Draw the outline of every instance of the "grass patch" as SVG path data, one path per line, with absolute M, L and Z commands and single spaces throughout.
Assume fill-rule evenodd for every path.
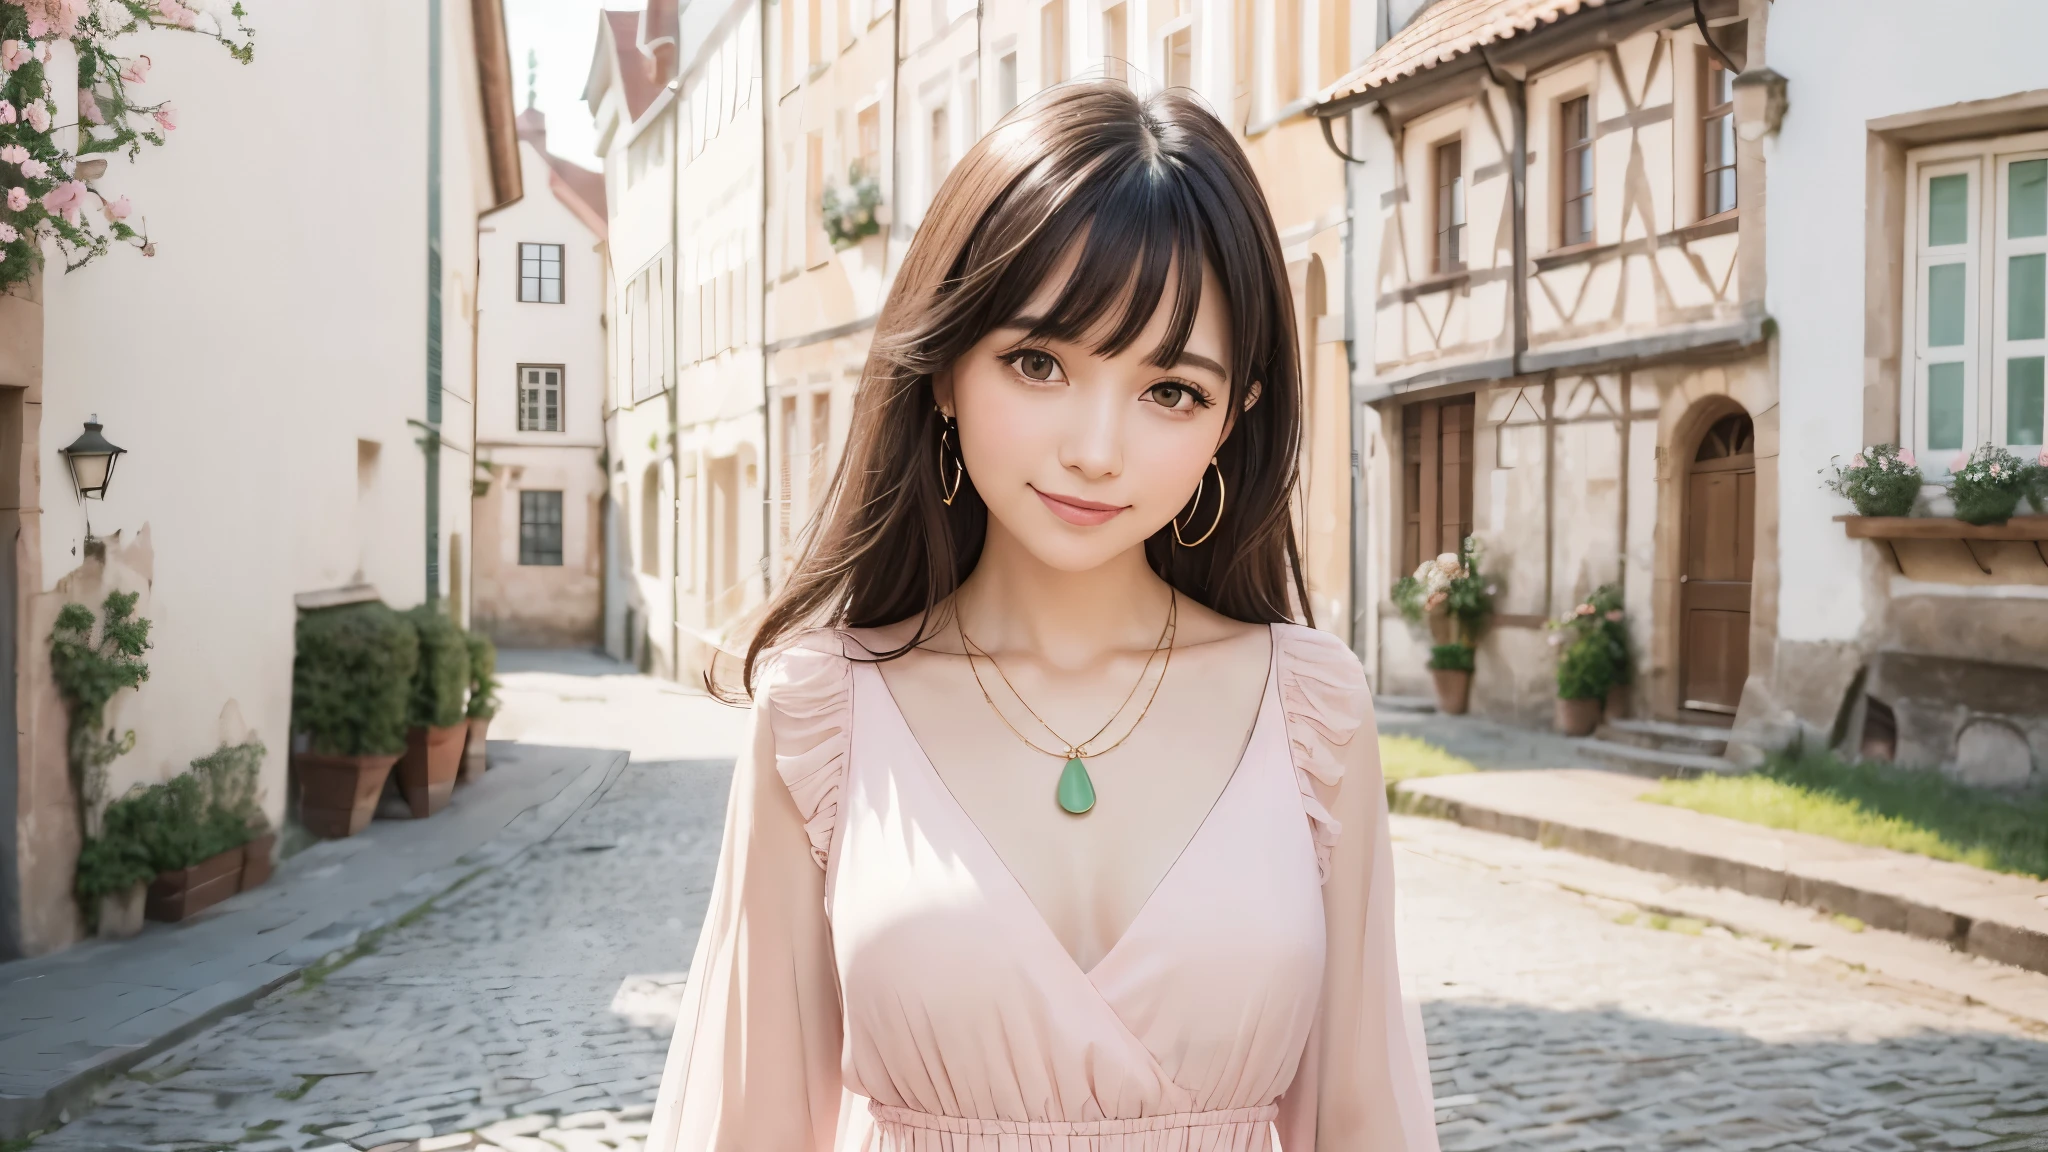
M 1927 856 L 1993 870 L 2048 879 L 2048 796 L 2007 797 L 1970 788 L 1933 771 L 1900 768 L 1878 763 L 1849 764 L 1832 755 L 1794 749 L 1771 755 L 1754 775 L 1666 781 L 1643 799 L 1762 825 Z
M 1667 931 L 1696 936 L 1703 934 L 1708 926 L 1706 922 L 1697 918 L 1681 916 L 1676 917 L 1654 912 L 1638 912 L 1633 910 L 1624 912 L 1615 918 L 1616 923 L 1624 925 L 1640 925 L 1654 930 Z
M 1478 771 L 1476 764 L 1417 737 L 1403 734 L 1381 734 L 1379 738 L 1382 769 L 1385 781 L 1390 786 L 1405 780 L 1473 772 Z

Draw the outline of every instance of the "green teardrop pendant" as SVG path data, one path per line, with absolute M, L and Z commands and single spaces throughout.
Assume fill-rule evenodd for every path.
M 1082 760 L 1078 757 L 1068 758 L 1057 785 L 1057 801 L 1067 813 L 1079 815 L 1091 810 L 1095 802 L 1095 791 L 1090 777 Z

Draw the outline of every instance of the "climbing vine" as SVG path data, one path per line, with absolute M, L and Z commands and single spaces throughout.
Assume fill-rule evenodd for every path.
M 178 126 L 178 111 L 171 101 L 142 99 L 137 91 L 147 86 L 151 57 L 117 53 L 115 40 L 150 28 L 189 32 L 218 40 L 233 58 L 247 65 L 253 58 L 253 35 L 239 1 L 222 16 L 205 14 L 182 0 L 0 0 L 0 293 L 27 281 L 43 262 L 43 241 L 50 240 L 63 255 L 67 271 L 83 266 L 119 241 L 152 256 L 154 249 L 127 196 L 106 197 L 97 187 L 110 155 L 125 152 L 132 162 L 145 144 L 159 147 Z M 77 121 L 58 125 L 57 84 L 76 84 Z M 52 75 L 58 43 L 69 42 L 76 57 L 76 76 Z
M 149 647 L 150 620 L 133 616 L 138 593 L 110 592 L 102 605 L 103 620 L 96 620 L 92 611 L 79 603 L 68 604 L 60 611 L 51 636 L 52 679 L 69 708 L 68 760 L 78 798 L 82 833 L 92 836 L 106 796 L 107 764 L 134 747 L 135 733 L 104 729 L 107 705 L 119 691 L 137 686 L 148 679 L 149 669 L 141 657 Z

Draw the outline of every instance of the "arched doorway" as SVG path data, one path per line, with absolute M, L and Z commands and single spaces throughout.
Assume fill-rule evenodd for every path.
M 1702 723 L 1731 724 L 1749 669 L 1751 578 L 1755 554 L 1755 456 L 1753 423 L 1747 414 L 1735 411 L 1716 420 L 1701 438 L 1690 464 L 1685 490 L 1684 527 L 1680 573 L 1680 616 L 1679 703 L 1682 718 Z

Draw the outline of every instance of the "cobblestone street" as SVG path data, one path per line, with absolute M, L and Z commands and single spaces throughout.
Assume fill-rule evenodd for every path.
M 1396 819 L 1406 973 L 1424 1003 L 1446 1152 L 1486 1149 L 2048 1149 L 2048 1032 L 1980 1008 L 1874 981 L 1844 964 L 1562 888 L 1514 867 L 1515 853 L 1544 850 L 1447 824 Z M 147 1063 L 109 1091 L 96 1109 L 34 1142 L 37 1151 L 367 1149 L 390 1145 L 542 1152 L 635 1148 L 656 1088 L 681 974 L 710 883 L 729 772 L 705 763 L 637 762 L 549 839 L 508 864 L 479 873 L 347 957 Z

